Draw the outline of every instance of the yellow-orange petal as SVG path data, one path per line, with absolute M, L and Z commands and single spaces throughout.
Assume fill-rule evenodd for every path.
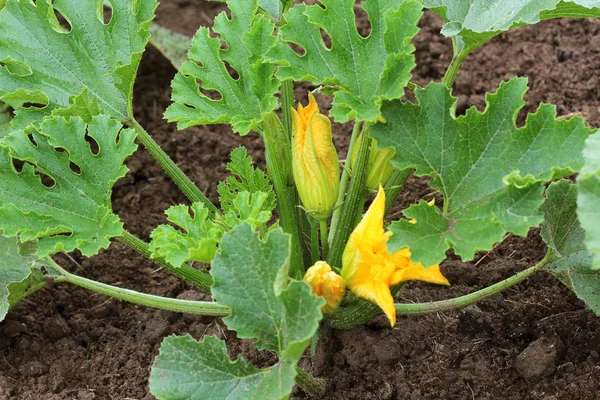
M 420 262 L 416 264 L 412 263 L 407 267 L 394 272 L 391 281 L 393 285 L 409 280 L 418 280 L 434 284 L 449 285 L 450 284 L 446 277 L 441 273 L 439 265 L 434 265 L 426 269 Z
M 352 292 L 359 297 L 372 302 L 379 306 L 384 312 L 392 327 L 396 324 L 396 312 L 392 295 L 389 287 L 385 282 L 379 281 L 366 281 L 368 282 L 363 282 L 352 288 Z

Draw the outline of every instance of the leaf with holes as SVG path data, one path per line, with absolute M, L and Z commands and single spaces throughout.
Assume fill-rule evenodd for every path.
M 408 246 L 415 260 L 427 265 L 437 264 L 445 259 L 445 251 L 451 248 L 465 260 L 471 260 L 477 250 L 488 250 L 508 232 L 525 236 L 530 228 L 538 225 L 544 220 L 539 208 L 543 202 L 543 183 L 579 171 L 583 164 L 581 153 L 586 138 L 591 132 L 580 117 L 557 121 L 555 107 L 543 104 L 534 114 L 528 115 L 525 127 L 517 128 L 515 124 L 517 114 L 524 104 L 523 97 L 528 86 L 525 78 L 516 78 L 501 84 L 497 92 L 486 96 L 487 107 L 483 113 L 471 107 L 464 116 L 455 117 L 456 100 L 444 85 L 433 83 L 415 92 L 417 103 L 395 101 L 386 103 L 381 110 L 387 122 L 374 125 L 371 131 L 380 148 L 392 147 L 396 151 L 391 161 L 398 169 L 415 168 L 415 175 L 432 177 L 431 187 L 440 191 L 444 198 L 443 210 L 429 206 L 424 202 L 409 207 L 404 213 L 408 218 L 415 218 L 416 224 L 405 219 L 391 224 L 392 235 L 389 244 L 393 251 Z
M 541 235 L 549 248 L 548 262 L 543 268 L 555 276 L 568 287 L 593 310 L 596 314 L 600 315 L 600 272 L 592 269 L 593 255 L 586 249 L 585 234 L 577 217 L 577 203 L 578 193 L 577 186 L 566 180 L 562 180 L 549 186 L 547 193 L 547 198 L 543 206 L 545 221 L 542 227 Z
M 600 161 L 600 135 L 597 133 L 588 138 L 585 145 L 584 152 L 585 163 L 577 179 L 577 184 L 579 191 L 577 202 L 577 212 L 583 228 L 585 232 L 585 242 L 589 250 L 595 257 L 593 264 L 594 269 L 600 269 Z
M 180 69 L 183 63 L 188 60 L 187 53 L 191 47 L 191 38 L 172 31 L 153 22 L 150 26 L 151 38 L 150 43 L 164 55 L 176 69 Z
M 422 15 L 420 0 L 371 0 L 361 3 L 368 14 L 371 27 L 370 35 L 365 38 L 359 34 L 355 25 L 354 0 L 323 0 L 324 9 L 319 5 L 308 6 L 304 4 L 295 5 L 286 15 L 287 24 L 281 28 L 282 43 L 272 49 L 268 56 L 271 61 L 281 64 L 276 76 L 282 79 L 308 80 L 316 84 L 331 85 L 336 95 L 330 113 L 338 123 L 354 119 L 374 121 L 381 115 L 380 108 L 383 101 L 400 98 L 411 76 L 411 71 L 415 65 L 414 46 L 409 43 L 418 31 L 417 23 Z M 326 47 L 321 35 L 322 29 L 331 39 L 331 48 Z M 298 55 L 289 45 L 297 45 L 304 49 L 305 55 Z
M 200 343 L 188 335 L 181 337 L 171 336 L 164 339 L 152 369 L 150 379 L 150 389 L 153 395 L 160 400 L 175 399 L 200 400 L 211 399 L 246 400 L 287 399 L 294 385 L 295 372 L 293 363 L 279 363 L 272 367 L 261 369 L 256 368 L 240 356 L 233 363 L 227 353 L 226 343 L 208 334 Z
M 243 135 L 260 125 L 264 114 L 271 112 L 279 105 L 274 96 L 279 87 L 279 81 L 274 78 L 275 66 L 264 62 L 263 57 L 269 48 L 274 45 L 277 39 L 273 34 L 274 24 L 268 17 L 257 12 L 259 5 L 258 0 L 228 0 L 232 16 L 230 20 L 224 11 L 216 17 L 212 31 L 220 36 L 220 39 L 211 36 L 211 30 L 203 27 L 198 30 L 192 41 L 192 47 L 188 54 L 190 61 L 184 63 L 172 83 L 174 103 L 165 111 L 165 117 L 171 122 L 176 121 L 180 129 L 201 124 L 230 123 L 235 131 Z M 227 49 L 222 49 L 222 40 L 226 45 Z
M 0 149 L 0 227 L 7 236 L 19 235 L 22 242 L 37 240 L 36 255 L 40 257 L 61 251 L 80 250 L 83 255 L 90 256 L 109 245 L 109 239 L 122 233 L 123 225 L 111 209 L 111 194 L 113 184 L 129 170 L 123 164 L 125 158 L 133 153 L 137 147 L 134 143 L 135 133 L 132 129 L 124 129 L 120 123 L 107 116 L 96 116 L 88 126 L 78 117 L 73 117 L 69 120 L 59 117 L 43 120 L 39 129 L 33 129 L 30 137 L 22 132 L 13 132 L 0 143 L 7 147 Z M 20 173 L 13 164 L 14 160 L 20 160 L 24 162 Z M 98 151 L 95 155 L 86 138 L 97 145 Z
M 95 98 L 106 114 L 122 120 L 131 117 L 131 105 L 134 77 L 149 36 L 148 27 L 154 16 L 156 0 L 109 0 L 112 7 L 112 18 L 106 25 L 103 18 L 102 1 L 39 0 L 35 3 L 29 0 L 9 0 L 0 12 L 0 99 L 16 108 L 16 120 L 23 120 L 19 126 L 36 120 L 50 113 L 53 109 L 70 107 L 72 97 L 79 95 L 85 90 Z M 69 26 L 64 28 L 59 21 L 59 17 Z M 31 104 L 40 105 L 26 108 Z
M 20 255 L 18 251 L 18 242 L 16 238 L 9 238 L 2 236 L 2 231 L 0 231 L 0 322 L 4 319 L 9 309 L 22 299 L 45 285 L 45 279 L 43 274 L 40 269 L 43 263 L 33 257 Z
M 480 46 L 488 40 L 507 30 L 529 24 L 534 24 L 542 20 L 565 17 L 577 18 L 600 17 L 600 1 L 596 0 L 460 0 L 424 0 L 424 7 L 429 8 L 441 17 L 446 23 L 442 29 L 444 35 L 457 38 L 458 51 L 468 53 Z

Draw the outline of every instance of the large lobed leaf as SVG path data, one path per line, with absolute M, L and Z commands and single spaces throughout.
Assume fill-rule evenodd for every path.
M 109 245 L 109 238 L 120 235 L 124 227 L 111 208 L 111 193 L 113 184 L 127 172 L 127 168 L 123 165 L 124 159 L 135 151 L 135 132 L 130 129 L 124 129 L 120 123 L 107 116 L 96 116 L 88 126 L 78 116 L 67 120 L 59 116 L 42 121 L 39 131 L 35 128 L 29 136 L 18 130 L 3 138 L 3 143 L 8 148 L 0 148 L 0 227 L 7 236 L 19 235 L 22 241 L 38 240 L 36 254 L 41 257 L 60 251 L 71 251 L 77 248 L 85 255 L 90 256 Z M 95 155 L 86 140 L 86 136 L 97 143 L 99 150 Z M 25 161 L 22 170 L 18 172 L 13 164 L 13 159 Z M 45 175 L 48 180 L 43 184 L 41 175 Z
M 223 320 L 231 330 L 235 330 L 240 338 L 255 339 L 258 349 L 277 351 L 280 362 L 270 368 L 258 369 L 239 358 L 233 363 L 228 357 L 225 343 L 209 335 L 200 343 L 189 337 L 178 338 L 172 337 L 166 339 L 153 367 L 150 382 L 152 393 L 160 399 L 254 399 L 258 400 L 287 398 L 293 387 L 295 374 L 294 367 L 317 330 L 324 301 L 312 294 L 308 285 L 301 281 L 289 281 L 287 272 L 290 250 L 290 238 L 279 229 L 270 232 L 263 241 L 245 222 L 224 235 L 221 253 L 215 257 L 211 270 L 214 280 L 212 291 L 214 297 L 221 304 L 230 307 L 231 315 Z
M 500 33 L 509 29 L 528 24 L 534 24 L 542 20 L 563 17 L 583 18 L 590 17 L 600 17 L 600 0 L 457 0 L 424 0 L 424 6 L 430 9 L 444 19 L 446 23 L 441 32 L 447 36 L 457 37 L 459 51 L 469 52 Z
M 585 163 L 577 179 L 577 184 L 579 191 L 577 202 L 577 211 L 582 227 L 585 232 L 585 242 L 589 250 L 595 257 L 593 264 L 594 269 L 600 269 L 600 135 L 597 133 L 587 138 L 583 154 Z
M 515 122 L 517 114 L 524 104 L 523 97 L 527 87 L 526 79 L 516 78 L 501 84 L 497 92 L 486 96 L 487 107 L 484 113 L 470 107 L 465 116 L 455 117 L 454 113 L 456 100 L 444 85 L 432 83 L 424 89 L 416 91 L 417 104 L 397 101 L 386 103 L 382 109 L 387 123 L 374 125 L 371 132 L 381 148 L 392 147 L 396 152 L 391 162 L 400 169 L 415 168 L 416 175 L 432 177 L 431 187 L 440 191 L 444 198 L 443 211 L 422 201 L 403 212 L 407 217 L 416 219 L 415 225 L 405 219 L 391 224 L 390 246 L 394 249 L 409 246 L 415 260 L 427 265 L 437 264 L 445 258 L 445 251 L 451 248 L 466 261 L 472 259 L 476 251 L 489 249 L 508 232 L 525 236 L 530 228 L 538 225 L 544 220 L 539 209 L 543 201 L 544 183 L 579 170 L 583 164 L 581 153 L 585 139 L 591 132 L 579 117 L 557 121 L 555 107 L 542 104 L 536 113 L 528 115 L 525 127 L 517 128 Z
M 295 5 L 286 15 L 287 24 L 281 28 L 282 43 L 272 49 L 268 56 L 271 61 L 281 64 L 276 75 L 282 79 L 309 80 L 316 84 L 331 85 L 335 95 L 330 114 L 338 123 L 354 119 L 373 121 L 381 115 L 379 108 L 384 100 L 400 98 L 411 76 L 411 71 L 415 65 L 414 48 L 409 42 L 418 32 L 417 23 L 421 16 L 421 2 L 414 0 L 369 0 L 362 3 L 371 25 L 371 34 L 365 38 L 359 34 L 355 25 L 354 0 L 322 0 L 323 8 L 319 5 L 308 6 L 304 4 Z M 321 29 L 327 33 L 331 40 L 331 48 L 327 48 L 321 35 Z M 299 55 L 290 47 L 291 43 L 303 47 L 305 54 Z
M 587 249 L 584 241 L 585 233 L 577 218 L 577 205 L 578 191 L 576 186 L 567 181 L 563 180 L 549 186 L 546 200 L 543 207 L 545 220 L 540 234 L 550 249 L 545 270 L 554 275 L 566 285 L 596 313 L 600 316 L 600 272 L 592 269 L 593 256 Z
M 66 0 L 47 1 L 9 0 L 0 12 L 0 66 L 0 99 L 17 109 L 17 122 L 21 127 L 46 115 L 55 108 L 68 108 L 72 98 L 86 91 L 101 107 L 106 113 L 121 120 L 131 116 L 131 102 L 134 78 L 149 36 L 148 27 L 154 16 L 156 0 L 109 0 L 112 7 L 112 18 L 108 24 L 104 24 L 101 1 L 89 0 L 76 1 Z M 62 27 L 55 16 L 55 10 L 70 24 L 70 31 Z M 44 104 L 45 108 L 21 108 L 26 103 Z
M 0 322 L 4 319 L 9 309 L 19 301 L 26 296 L 45 285 L 44 276 L 40 270 L 41 264 L 33 257 L 20 255 L 18 251 L 18 240 L 15 238 L 7 238 L 2 235 L 2 231 L 0 231 Z
M 150 43 L 164 55 L 176 69 L 180 69 L 183 63 L 188 60 L 187 55 L 188 52 L 191 47 L 191 38 L 181 34 L 172 31 L 162 26 L 152 22 L 149 29 L 151 33 Z
M 266 52 L 277 40 L 273 34 L 275 25 L 266 15 L 256 13 L 259 7 L 259 0 L 229 0 L 228 5 L 231 11 L 231 20 L 224 11 L 216 17 L 212 31 L 218 34 L 221 38 L 212 37 L 210 29 L 201 27 L 194 36 L 188 56 L 190 60 L 184 63 L 172 83 L 174 103 L 165 111 L 165 117 L 171 122 L 176 121 L 180 129 L 201 124 L 230 123 L 235 131 L 243 135 L 260 125 L 265 114 L 275 109 L 279 103 L 274 96 L 279 87 L 279 81 L 273 77 L 275 66 L 264 62 L 263 57 Z M 219 99 L 213 99 L 201 90 L 218 92 Z M 237 77 L 231 76 L 228 67 L 237 71 Z M 222 48 L 222 40 L 226 43 L 227 49 Z

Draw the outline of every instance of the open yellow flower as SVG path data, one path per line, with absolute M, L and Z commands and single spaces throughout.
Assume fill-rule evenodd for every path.
M 412 263 L 410 249 L 404 248 L 390 255 L 386 244 L 392 232 L 384 232 L 383 221 L 385 209 L 385 192 L 380 185 L 377 196 L 360 223 L 355 229 L 351 235 L 344 251 L 342 261 L 343 266 L 341 274 L 350 290 L 356 295 L 376 304 L 384 311 L 393 327 L 396 322 L 396 313 L 390 287 L 404 281 L 411 280 L 419 280 L 439 284 L 449 285 L 448 281 L 442 274 L 438 265 L 434 265 L 426 269 L 421 263 Z
M 337 200 L 340 177 L 338 156 L 332 141 L 331 123 L 327 117 L 319 113 L 318 106 L 313 95 L 309 93 L 309 103 L 305 108 L 299 103 L 297 111 L 292 108 L 292 153 L 293 175 L 299 195 L 305 209 L 318 220 L 323 220 L 330 216 Z

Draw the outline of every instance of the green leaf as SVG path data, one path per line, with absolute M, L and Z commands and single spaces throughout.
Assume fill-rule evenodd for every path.
M 416 0 L 371 0 L 360 3 L 368 14 L 372 31 L 366 39 L 360 36 L 355 25 L 354 0 L 322 0 L 323 8 L 319 5 L 308 6 L 304 4 L 295 5 L 286 15 L 287 24 L 281 28 L 282 42 L 269 53 L 268 60 L 281 64 L 276 75 L 282 79 L 307 80 L 316 84 L 331 85 L 336 94 L 330 113 L 338 123 L 354 119 L 373 121 L 380 117 L 380 106 L 384 100 L 400 98 L 411 76 L 411 71 L 415 65 L 414 48 L 410 41 L 418 31 L 417 23 L 422 15 L 420 2 Z M 331 49 L 327 48 L 321 36 L 321 28 L 331 38 Z M 292 43 L 304 49 L 305 55 L 299 55 L 290 47 Z
M 101 1 L 40 0 L 36 2 L 28 0 L 9 0 L 0 13 L 0 58 L 5 66 L 0 68 L 0 99 L 17 109 L 16 118 L 29 122 L 48 115 L 54 108 L 68 108 L 72 97 L 79 95 L 85 90 L 96 99 L 101 108 L 108 114 L 119 119 L 126 119 L 132 115 L 131 105 L 134 77 L 149 36 L 148 27 L 154 16 L 154 10 L 157 4 L 155 0 L 109 0 L 112 7 L 112 17 L 108 25 L 104 24 Z M 55 16 L 56 11 L 69 23 L 70 32 L 62 27 Z M 35 103 L 46 107 L 41 109 L 35 107 L 23 108 L 24 103 Z
M 177 229 L 169 225 L 159 225 L 151 234 L 150 250 L 153 258 L 163 258 L 173 265 L 178 266 L 187 261 L 196 261 L 204 263 L 210 263 L 214 257 L 218 244 L 223 233 L 223 228 L 215 224 L 208 218 L 209 212 L 202 203 L 195 203 L 190 207 L 179 205 L 171 207 L 165 212 L 168 220 L 181 229 Z M 193 214 L 190 215 L 190 208 Z
M 212 262 L 211 273 L 214 279 L 212 294 L 218 302 L 231 308 L 233 314 L 223 320 L 231 330 L 235 330 L 240 338 L 256 339 L 255 345 L 260 349 L 277 351 L 281 359 L 298 360 L 308 345 L 311 337 L 315 334 L 321 317 L 321 307 L 325 301 L 311 294 L 311 290 L 305 282 L 292 280 L 289 284 L 279 277 L 287 276 L 290 250 L 290 237 L 279 229 L 271 231 L 262 242 L 258 233 L 254 233 L 248 224 L 243 224 L 224 235 L 220 252 Z
M 272 367 L 264 369 L 255 368 L 241 357 L 232 362 L 227 353 L 226 343 L 213 336 L 207 336 L 200 343 L 188 335 L 181 337 L 170 336 L 164 339 L 160 351 L 152 368 L 150 379 L 150 391 L 160 400 L 201 400 L 210 399 L 251 400 L 286 399 L 294 384 L 295 373 L 293 363 L 279 363 Z
M 9 147 L 0 149 L 0 227 L 7 236 L 18 235 L 23 242 L 37 240 L 37 256 L 42 257 L 60 251 L 71 251 L 77 248 L 87 257 L 110 245 L 109 239 L 122 233 L 123 227 L 118 217 L 111 211 L 111 193 L 113 184 L 129 170 L 122 163 L 138 147 L 134 144 L 135 132 L 130 129 L 124 129 L 120 123 L 107 116 L 93 117 L 91 124 L 87 125 L 78 117 L 73 117 L 69 120 L 59 117 L 44 120 L 39 130 L 33 129 L 30 136 L 20 132 L 14 132 L 3 138 L 3 143 Z M 22 170 L 18 173 L 13 164 L 13 159 L 25 161 Z M 96 142 L 100 152 L 94 154 L 86 138 Z
M 593 17 L 600 17 L 600 2 L 596 0 L 568 0 L 564 1 L 554 0 L 424 0 L 424 7 L 431 9 L 447 22 L 442 29 L 444 36 L 457 37 L 460 51 L 470 52 L 501 32 L 524 25 L 537 23 L 541 20 L 564 17 L 582 18 Z
M 577 212 L 582 226 L 585 233 L 585 242 L 589 250 L 594 256 L 593 269 L 600 269 L 600 161 L 600 135 L 597 133 L 587 138 L 583 152 L 585 163 L 577 179 L 577 185 L 579 189 L 579 193 L 577 201 Z
M 549 186 L 546 200 L 543 207 L 545 221 L 542 227 L 541 235 L 549 248 L 548 262 L 543 268 L 555 276 L 567 286 L 597 314 L 600 315 L 600 273 L 591 269 L 593 257 L 587 250 L 584 240 L 585 234 L 577 218 L 577 204 L 578 192 L 577 187 L 565 179 Z
M 542 104 L 536 113 L 528 115 L 525 127 L 517 128 L 515 124 L 516 116 L 524 104 L 523 97 L 527 88 L 526 79 L 516 78 L 501 84 L 497 92 L 486 96 L 487 109 L 482 113 L 473 107 L 463 116 L 455 117 L 456 100 L 442 84 L 432 83 L 425 88 L 416 91 L 417 104 L 397 101 L 387 103 L 382 107 L 383 115 L 387 122 L 374 125 L 371 131 L 380 148 L 392 147 L 396 150 L 391 162 L 399 169 L 416 168 L 415 175 L 432 177 L 431 186 L 444 196 L 444 210 L 432 209 L 424 201 L 405 210 L 406 217 L 417 219 L 414 225 L 405 219 L 391 224 L 392 236 L 389 243 L 392 249 L 409 247 L 415 260 L 427 265 L 437 264 L 445 259 L 445 251 L 451 247 L 464 260 L 472 260 L 476 251 L 488 250 L 508 232 L 525 236 L 530 228 L 539 225 L 543 219 L 539 209 L 542 203 L 543 183 L 578 171 L 584 165 L 581 153 L 585 139 L 590 133 L 582 118 L 557 120 L 554 106 Z
M 272 185 L 267 176 L 262 170 L 258 169 L 253 166 L 251 157 L 247 156 L 247 150 L 243 147 L 238 147 L 231 152 L 231 160 L 227 165 L 227 169 L 233 174 L 224 181 L 219 183 L 218 190 L 220 197 L 221 206 L 225 212 L 231 211 L 236 212 L 239 208 L 233 203 L 240 192 L 246 191 L 252 194 L 260 192 L 268 194 L 266 198 L 263 202 L 263 210 L 270 212 L 275 208 L 275 195 Z
M 194 36 L 188 56 L 190 60 L 184 63 L 172 83 L 174 103 L 165 111 L 165 116 L 170 122 L 177 121 L 179 129 L 201 124 L 231 123 L 235 131 L 243 135 L 260 125 L 265 114 L 275 109 L 279 104 L 274 96 L 279 87 L 279 82 L 274 77 L 275 65 L 264 63 L 263 56 L 270 47 L 274 45 L 277 39 L 273 34 L 275 24 L 263 14 L 256 14 L 259 7 L 258 0 L 230 0 L 228 4 L 231 11 L 231 20 L 224 11 L 216 17 L 212 32 L 218 34 L 220 38 L 211 37 L 211 31 L 207 28 L 201 27 Z M 237 78 L 232 77 L 228 71 L 228 66 L 237 72 Z M 214 98 L 209 97 L 205 91 L 213 91 Z M 227 49 L 220 48 L 222 40 L 226 43 Z
M 3 236 L 0 230 L 0 321 L 4 320 L 8 310 L 24 297 L 32 293 L 45 285 L 44 277 L 40 269 L 41 265 L 33 257 L 20 255 L 18 251 L 18 242 L 16 238 L 7 238 Z
M 11 130 L 10 124 L 12 119 L 8 106 L 1 102 L 0 103 L 0 139 L 5 136 L 9 134 Z
M 175 68 L 179 70 L 184 62 L 188 60 L 187 53 L 192 45 L 191 38 L 181 34 L 172 31 L 153 22 L 150 26 L 151 38 L 150 43 L 164 55 L 172 64 Z
M 268 201 L 271 194 L 260 192 L 251 193 L 244 191 L 237 194 L 232 203 L 228 208 L 225 214 L 224 219 L 225 223 L 230 227 L 234 227 L 244 222 L 248 222 L 251 226 L 254 231 L 264 225 L 270 220 L 272 215 L 271 210 L 264 204 Z

